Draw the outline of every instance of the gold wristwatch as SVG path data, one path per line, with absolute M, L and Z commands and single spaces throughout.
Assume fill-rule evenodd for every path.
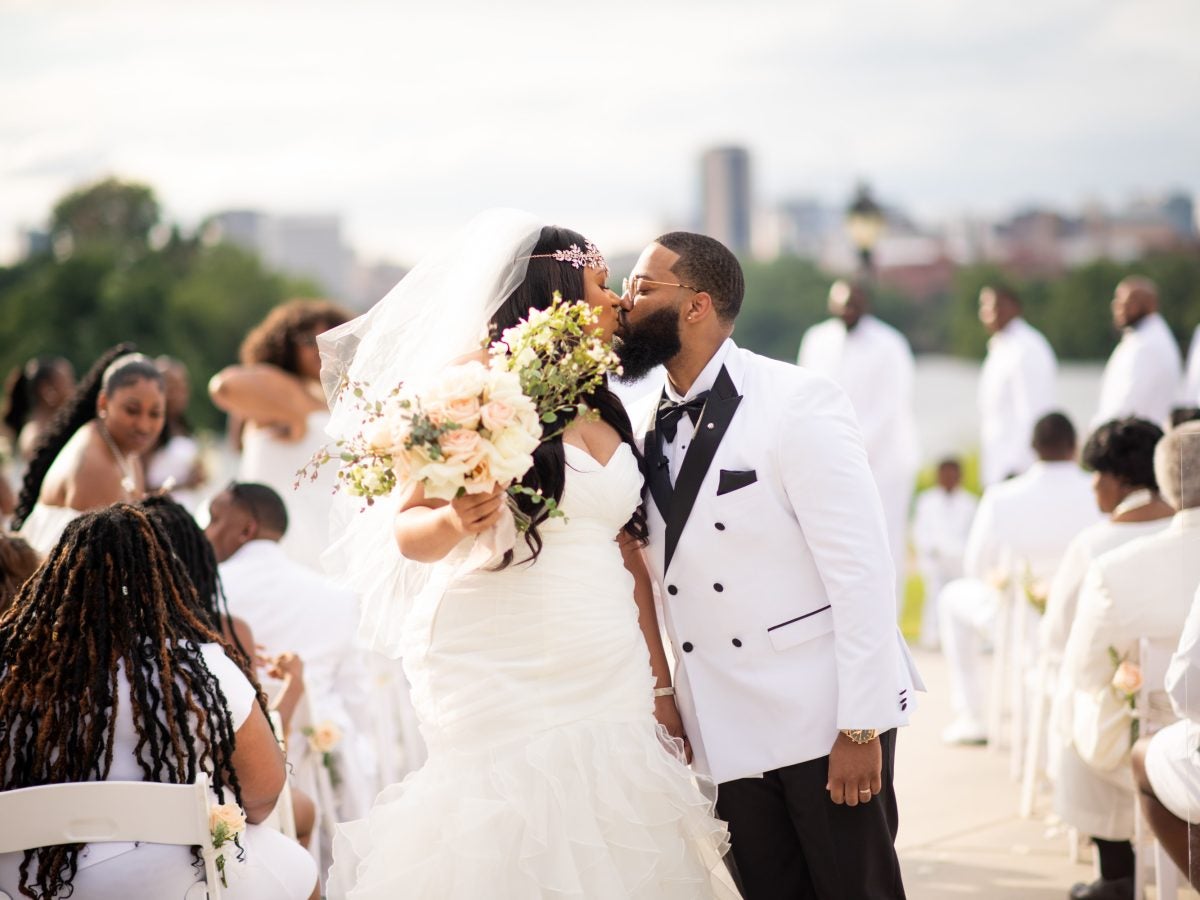
M 861 745 L 868 743 L 877 738 L 879 732 L 875 729 L 842 729 L 841 733 L 847 737 L 856 744 Z

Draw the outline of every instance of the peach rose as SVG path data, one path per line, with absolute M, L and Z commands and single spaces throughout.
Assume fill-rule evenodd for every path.
M 494 399 L 483 407 L 481 411 L 481 420 L 484 427 L 493 434 L 510 426 L 514 421 L 516 414 L 516 410 L 513 404 L 504 400 Z
M 315 752 L 322 753 L 329 753 L 341 742 L 342 733 L 336 724 L 330 721 L 324 721 L 313 728 L 309 738 L 310 745 Z
M 472 456 L 478 449 L 481 439 L 479 433 L 466 427 L 443 433 L 439 439 L 439 447 L 446 456 L 451 458 Z
M 1136 694 L 1143 687 L 1143 677 L 1140 667 L 1135 663 L 1126 660 L 1119 664 L 1112 678 L 1112 687 L 1122 694 L 1128 696 Z
M 229 835 L 237 835 L 245 832 L 246 820 L 244 813 L 236 803 L 232 803 L 214 806 L 210 808 L 210 831 L 215 832 L 219 824 L 224 824 Z
M 471 397 L 451 399 L 445 402 L 443 408 L 446 421 L 455 423 L 463 429 L 475 429 L 480 422 L 480 403 L 477 395 Z

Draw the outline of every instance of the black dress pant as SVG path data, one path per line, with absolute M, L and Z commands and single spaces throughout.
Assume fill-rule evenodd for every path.
M 828 756 L 765 773 L 762 778 L 739 779 L 718 785 L 717 814 L 729 823 L 733 858 L 746 900 L 903 900 L 905 894 L 894 843 L 899 821 L 893 783 L 896 730 L 881 734 L 882 790 L 867 803 L 851 807 L 832 803 L 827 790 Z

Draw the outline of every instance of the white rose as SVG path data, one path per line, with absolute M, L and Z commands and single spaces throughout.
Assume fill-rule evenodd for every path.
M 445 369 L 426 395 L 448 404 L 453 401 L 479 397 L 488 381 L 488 369 L 480 362 L 475 360 Z
M 515 372 L 507 371 L 494 371 L 486 392 L 487 399 L 491 401 L 500 401 L 514 404 L 524 397 L 521 390 L 520 376 Z
M 538 358 L 537 354 L 532 348 L 527 346 L 521 350 L 514 360 L 514 368 L 518 369 L 522 369 L 530 367 L 537 362 Z
M 540 430 L 537 438 L 518 423 L 494 435 L 490 443 L 490 449 L 493 460 L 500 460 L 529 455 L 535 450 L 540 441 Z
M 455 497 L 459 488 L 464 486 L 467 469 L 460 459 L 451 458 L 443 461 L 429 461 L 418 467 L 414 467 L 410 477 L 423 483 L 425 495 L 430 498 L 449 500 Z
M 244 813 L 236 803 L 211 806 L 209 821 L 211 831 L 215 832 L 218 825 L 224 824 L 230 836 L 245 832 L 246 820 Z
M 1118 692 L 1128 696 L 1138 693 L 1143 685 L 1143 677 L 1140 667 L 1135 663 L 1128 661 L 1122 661 L 1118 666 L 1113 676 L 1111 684 Z

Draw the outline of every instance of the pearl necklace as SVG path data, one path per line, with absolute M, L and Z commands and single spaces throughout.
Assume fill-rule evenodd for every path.
M 1111 517 L 1115 519 L 1121 515 L 1149 505 L 1155 500 L 1154 492 L 1146 488 L 1131 491 L 1112 511 Z
M 102 421 L 97 424 L 101 435 L 108 447 L 118 467 L 122 473 L 120 484 L 127 497 L 131 498 L 135 492 L 136 484 L 131 463 L 128 456 L 121 454 L 118 447 Z

